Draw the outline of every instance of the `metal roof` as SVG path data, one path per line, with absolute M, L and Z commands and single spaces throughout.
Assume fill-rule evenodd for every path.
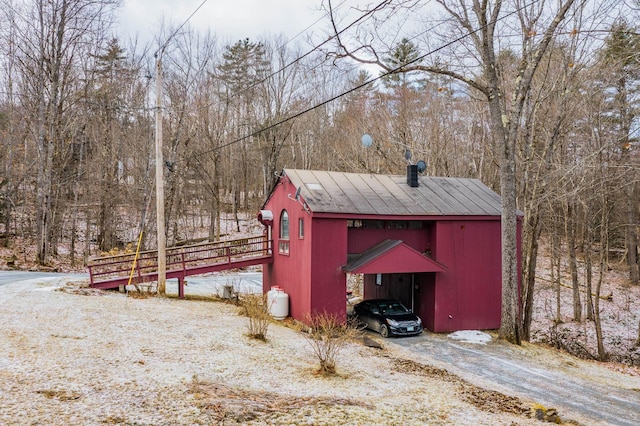
M 381 215 L 420 216 L 443 215 L 451 216 L 464 215 L 492 216 L 501 214 L 501 197 L 477 179 L 435 177 L 419 176 L 419 187 L 409 187 L 406 175 L 385 175 L 290 169 L 283 171 L 295 186 L 300 189 L 300 194 L 311 210 L 317 213 L 334 213 L 368 215 Z
M 342 268 L 344 272 L 355 273 L 407 273 L 430 272 L 442 272 L 447 269 L 445 266 L 423 255 L 400 240 L 395 240 L 387 239 L 379 243 L 359 254 L 353 255 L 348 260 L 348 264 Z

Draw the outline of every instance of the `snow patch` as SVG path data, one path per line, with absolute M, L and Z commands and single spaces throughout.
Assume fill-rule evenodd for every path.
M 50 286 L 48 287 L 40 287 L 32 289 L 31 291 L 55 291 L 62 288 L 64 286 Z
M 464 330 L 460 331 L 457 331 L 448 335 L 448 337 L 457 340 L 464 342 L 470 343 L 481 344 L 485 344 L 491 341 L 492 337 L 488 334 L 480 331 L 474 330 Z

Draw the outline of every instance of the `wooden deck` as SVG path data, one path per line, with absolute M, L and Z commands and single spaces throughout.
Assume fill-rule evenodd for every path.
M 218 242 L 166 248 L 166 279 L 178 279 L 179 289 L 179 297 L 184 297 L 184 277 L 268 263 L 273 262 L 272 251 L 272 242 L 265 236 Z M 135 254 L 128 254 L 96 258 L 89 261 L 88 267 L 91 287 L 104 289 L 115 288 L 129 283 L 132 268 L 131 284 L 137 284 L 145 282 L 157 281 L 157 251 L 145 251 L 139 253 L 134 267 Z

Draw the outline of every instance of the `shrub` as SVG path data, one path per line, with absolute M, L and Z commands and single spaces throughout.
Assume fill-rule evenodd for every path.
M 308 329 L 304 335 L 320 365 L 318 373 L 325 375 L 332 375 L 336 374 L 336 358 L 339 352 L 345 347 L 346 343 L 354 337 L 357 332 L 357 328 L 341 319 L 337 315 L 324 312 L 310 315 L 307 317 Z
M 249 318 L 248 329 L 248 336 L 255 339 L 266 341 L 267 339 L 267 332 L 271 319 L 268 309 L 266 295 L 255 295 L 248 295 L 242 299 L 242 305 L 245 315 Z

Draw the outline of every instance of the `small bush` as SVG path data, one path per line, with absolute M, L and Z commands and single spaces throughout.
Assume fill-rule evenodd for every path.
M 266 341 L 267 339 L 267 332 L 271 319 L 268 309 L 266 295 L 248 295 L 242 299 L 242 305 L 245 315 L 249 318 L 248 329 L 248 336 L 255 339 Z
M 358 331 L 357 328 L 341 319 L 337 315 L 324 312 L 307 316 L 308 330 L 304 335 L 320 365 L 318 373 L 325 375 L 332 375 L 336 374 L 336 358 L 339 352 L 345 347 L 346 343 L 354 337 Z
M 138 283 L 134 281 L 132 283 L 133 289 L 131 289 L 131 286 L 126 286 L 126 293 L 128 297 L 140 299 L 145 299 L 151 297 L 157 296 L 157 282 L 152 282 Z

